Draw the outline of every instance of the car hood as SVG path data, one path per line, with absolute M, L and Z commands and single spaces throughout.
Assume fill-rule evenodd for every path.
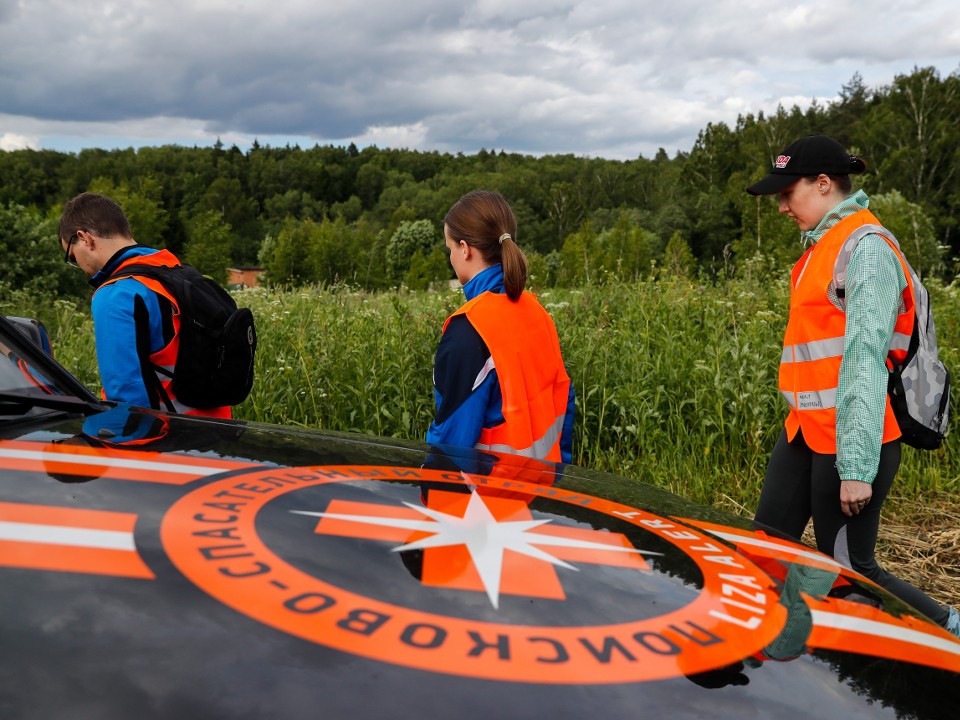
M 748 521 L 614 475 L 515 457 L 375 438 L 145 412 L 122 405 L 84 419 L 59 414 L 6 428 L 0 438 L 0 654 L 0 717 L 263 717 L 435 715 L 467 718 L 659 714 L 671 718 L 816 717 L 939 717 L 960 699 L 960 643 L 907 606 L 836 561 Z

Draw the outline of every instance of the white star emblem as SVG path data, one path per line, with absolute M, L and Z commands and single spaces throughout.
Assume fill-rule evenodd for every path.
M 422 520 L 418 520 L 346 514 L 302 511 L 291 511 L 298 514 L 397 528 L 428 533 L 427 537 L 393 548 L 393 552 L 449 546 L 465 546 L 478 572 L 487 595 L 494 608 L 498 608 L 504 551 L 509 550 L 535 559 L 576 571 L 576 567 L 542 550 L 537 546 L 552 546 L 647 555 L 662 555 L 658 553 L 569 538 L 532 532 L 535 528 L 548 524 L 550 520 L 499 521 L 494 517 L 480 495 L 472 492 L 464 516 L 460 517 L 409 503 L 403 504 L 426 517 Z

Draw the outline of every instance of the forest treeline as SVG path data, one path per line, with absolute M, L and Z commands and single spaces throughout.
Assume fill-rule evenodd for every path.
M 868 173 L 856 179 L 871 196 L 872 208 L 897 237 L 920 274 L 952 279 L 958 269 L 960 235 L 957 228 L 960 164 L 960 70 L 943 78 L 935 68 L 916 68 L 884 87 L 868 88 L 857 74 L 840 89 L 837 103 L 739 116 L 734 126 L 713 122 L 702 130 L 690 151 L 624 160 L 557 155 L 538 157 L 485 149 L 469 154 L 349 146 L 273 147 L 254 144 L 247 152 L 218 143 L 213 147 L 166 146 L 67 153 L 45 150 L 0 151 L 1 284 L 73 295 L 88 293 L 82 274 L 66 269 L 56 245 L 56 224 L 63 202 L 85 189 L 110 195 L 124 206 L 138 242 L 169 248 L 208 274 L 224 279 L 228 266 L 262 266 L 271 284 L 346 283 L 370 290 L 403 285 L 416 289 L 452 276 L 442 246 L 442 216 L 463 193 L 479 187 L 499 190 L 511 201 L 518 217 L 520 245 L 528 251 L 535 286 L 570 285 L 664 274 L 737 277 L 759 259 L 773 267 L 788 267 L 798 254 L 796 225 L 778 215 L 774 200 L 748 196 L 742 189 L 767 172 L 776 154 L 800 135 L 830 134 L 868 162 Z

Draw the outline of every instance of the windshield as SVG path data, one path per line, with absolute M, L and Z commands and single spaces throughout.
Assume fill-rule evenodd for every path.
M 0 317 L 0 406 L 0 422 L 46 414 L 60 410 L 70 410 L 78 412 L 90 411 L 91 405 L 102 411 L 102 406 L 88 390 L 51 358 L 45 331 L 40 323 L 29 319 Z

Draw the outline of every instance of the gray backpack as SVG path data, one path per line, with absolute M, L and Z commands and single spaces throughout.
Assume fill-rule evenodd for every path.
M 932 450 L 940 447 L 945 436 L 949 416 L 950 372 L 939 359 L 935 329 L 927 291 L 908 262 L 904 259 L 913 286 L 915 299 L 915 322 L 903 364 L 891 368 L 888 384 L 888 392 L 892 409 L 900 427 L 903 442 L 916 448 Z M 834 270 L 833 282 L 841 308 L 845 310 L 845 288 L 846 270 L 849 260 L 862 237 L 870 233 L 884 236 L 899 249 L 898 241 L 888 229 L 875 225 L 865 225 L 860 227 L 848 238 L 840 252 Z

